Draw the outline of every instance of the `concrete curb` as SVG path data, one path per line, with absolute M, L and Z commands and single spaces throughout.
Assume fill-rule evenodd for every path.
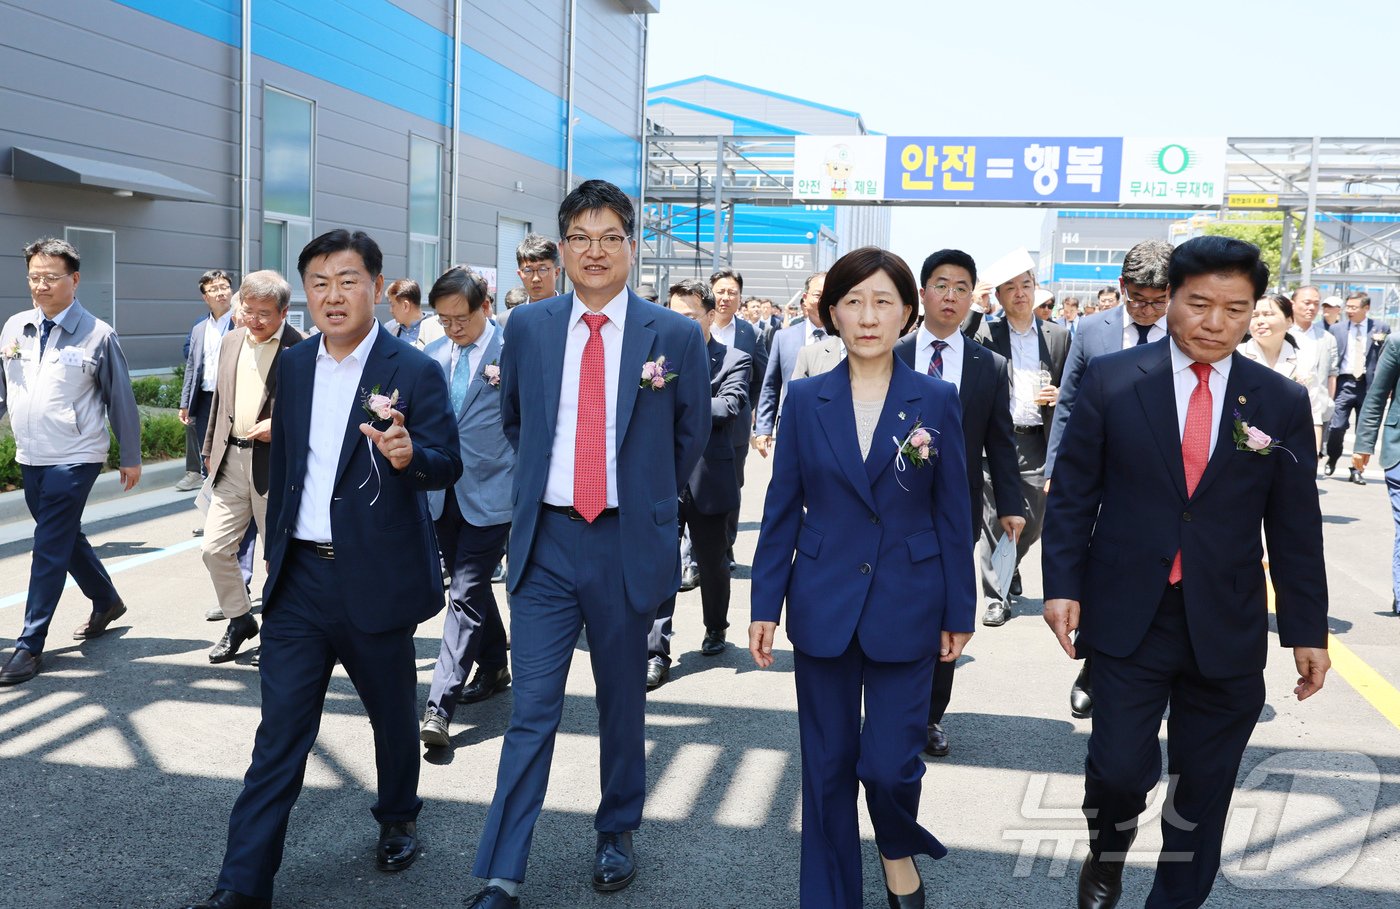
M 171 486 L 182 478 L 186 472 L 184 458 L 144 464 L 141 479 L 130 495 Z M 0 494 L 0 524 L 31 519 L 22 489 Z M 112 470 L 99 475 L 88 498 L 88 505 L 107 501 L 126 494 L 121 488 L 118 471 Z

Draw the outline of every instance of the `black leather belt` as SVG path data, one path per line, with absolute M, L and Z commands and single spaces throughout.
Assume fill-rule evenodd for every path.
M 1027 435 L 1040 434 L 1044 429 L 1043 425 L 1013 425 L 1013 432 L 1017 434 Z
M 333 544 L 310 541 L 292 538 L 292 544 L 298 548 L 303 549 L 315 554 L 319 558 L 327 560 L 334 560 L 335 556 Z
M 242 439 L 231 435 L 228 439 L 228 444 L 239 449 L 251 449 L 254 445 L 254 441 L 249 439 Z
M 563 506 L 546 503 L 542 503 L 542 508 L 547 511 L 563 515 L 571 520 L 580 521 L 585 521 L 585 517 L 572 506 Z M 618 514 L 619 509 L 615 507 L 611 508 L 605 508 L 597 517 L 613 516 Z

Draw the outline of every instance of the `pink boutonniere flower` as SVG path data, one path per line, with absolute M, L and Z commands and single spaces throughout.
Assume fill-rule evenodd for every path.
M 10 346 L 4 349 L 2 354 L 5 360 L 17 360 L 22 358 L 22 349 L 19 341 L 17 338 Z
M 938 431 L 925 428 L 917 417 L 914 424 L 902 442 L 897 436 L 892 438 L 897 447 L 895 462 L 896 475 L 905 471 L 910 463 L 915 468 L 920 468 L 938 456 L 939 452 L 934 443 Z M 901 487 L 907 489 L 900 480 Z
M 403 409 L 398 407 L 399 392 L 396 388 L 390 395 L 380 394 L 380 386 L 376 384 L 372 389 L 363 396 L 362 407 L 369 416 L 375 421 L 388 421 L 392 419 L 392 411 Z
M 1234 413 L 1233 436 L 1236 449 L 1242 451 L 1248 451 L 1262 455 L 1268 455 L 1277 450 L 1283 451 L 1297 462 L 1297 458 L 1289 450 L 1279 445 L 1277 440 L 1261 430 L 1243 421 L 1238 409 Z
M 656 360 L 647 362 L 643 364 L 639 387 L 645 389 L 659 390 L 664 389 L 666 385 L 677 378 L 678 373 L 670 370 L 665 356 L 659 356 Z
M 483 368 L 482 374 L 483 378 L 488 385 L 494 388 L 499 387 L 500 381 L 500 369 L 497 361 L 493 361 Z

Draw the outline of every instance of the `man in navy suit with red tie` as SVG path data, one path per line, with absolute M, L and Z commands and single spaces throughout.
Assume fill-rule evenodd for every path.
M 597 833 L 592 883 L 599 891 L 621 890 L 636 876 L 631 834 L 640 827 L 645 793 L 644 725 L 647 637 L 657 605 L 677 590 L 681 578 L 677 537 L 679 496 L 711 435 L 710 364 L 702 333 L 690 319 L 638 297 L 626 287 L 635 251 L 633 206 L 624 192 L 606 181 L 588 180 L 564 198 L 559 214 L 561 247 L 574 292 L 517 309 L 501 359 L 501 403 L 504 434 L 517 451 L 509 568 L 514 706 L 500 759 L 496 790 L 483 830 L 473 872 L 488 884 L 467 902 L 470 909 L 517 907 L 534 829 L 545 795 L 554 740 L 563 710 L 565 683 L 580 629 L 586 631 L 597 691 L 602 799 L 594 819 Z
M 1219 867 L 1224 823 L 1242 756 L 1262 707 L 1269 622 L 1260 525 L 1272 550 L 1290 555 L 1271 564 L 1280 644 L 1293 649 L 1300 701 L 1321 689 L 1328 667 L 1327 594 L 1310 404 L 1304 387 L 1234 353 L 1269 276 L 1253 245 L 1225 237 L 1201 237 L 1176 247 L 1169 262 L 1168 338 L 1093 358 L 1085 369 L 1056 463 L 1043 536 L 1045 616 L 1067 654 L 1092 653 L 1093 726 L 1086 760 L 1085 808 L 1091 848 L 1079 877 L 1079 906 L 1107 909 L 1119 902 L 1123 864 L 1149 793 L 1161 776 L 1158 730 L 1167 707 L 1168 804 L 1162 815 L 1163 848 L 1147 909 L 1199 906 L 1207 899 Z

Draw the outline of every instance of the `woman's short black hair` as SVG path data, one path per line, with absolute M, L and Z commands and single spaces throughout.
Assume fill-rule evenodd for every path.
M 839 259 L 826 273 L 826 279 L 818 306 L 819 316 L 828 334 L 840 336 L 831 316 L 831 309 L 853 288 L 877 272 L 884 272 L 893 282 L 909 314 L 900 334 L 906 333 L 912 326 L 918 313 L 918 288 L 911 270 L 905 261 L 895 253 L 873 246 L 867 246 L 852 251 Z

